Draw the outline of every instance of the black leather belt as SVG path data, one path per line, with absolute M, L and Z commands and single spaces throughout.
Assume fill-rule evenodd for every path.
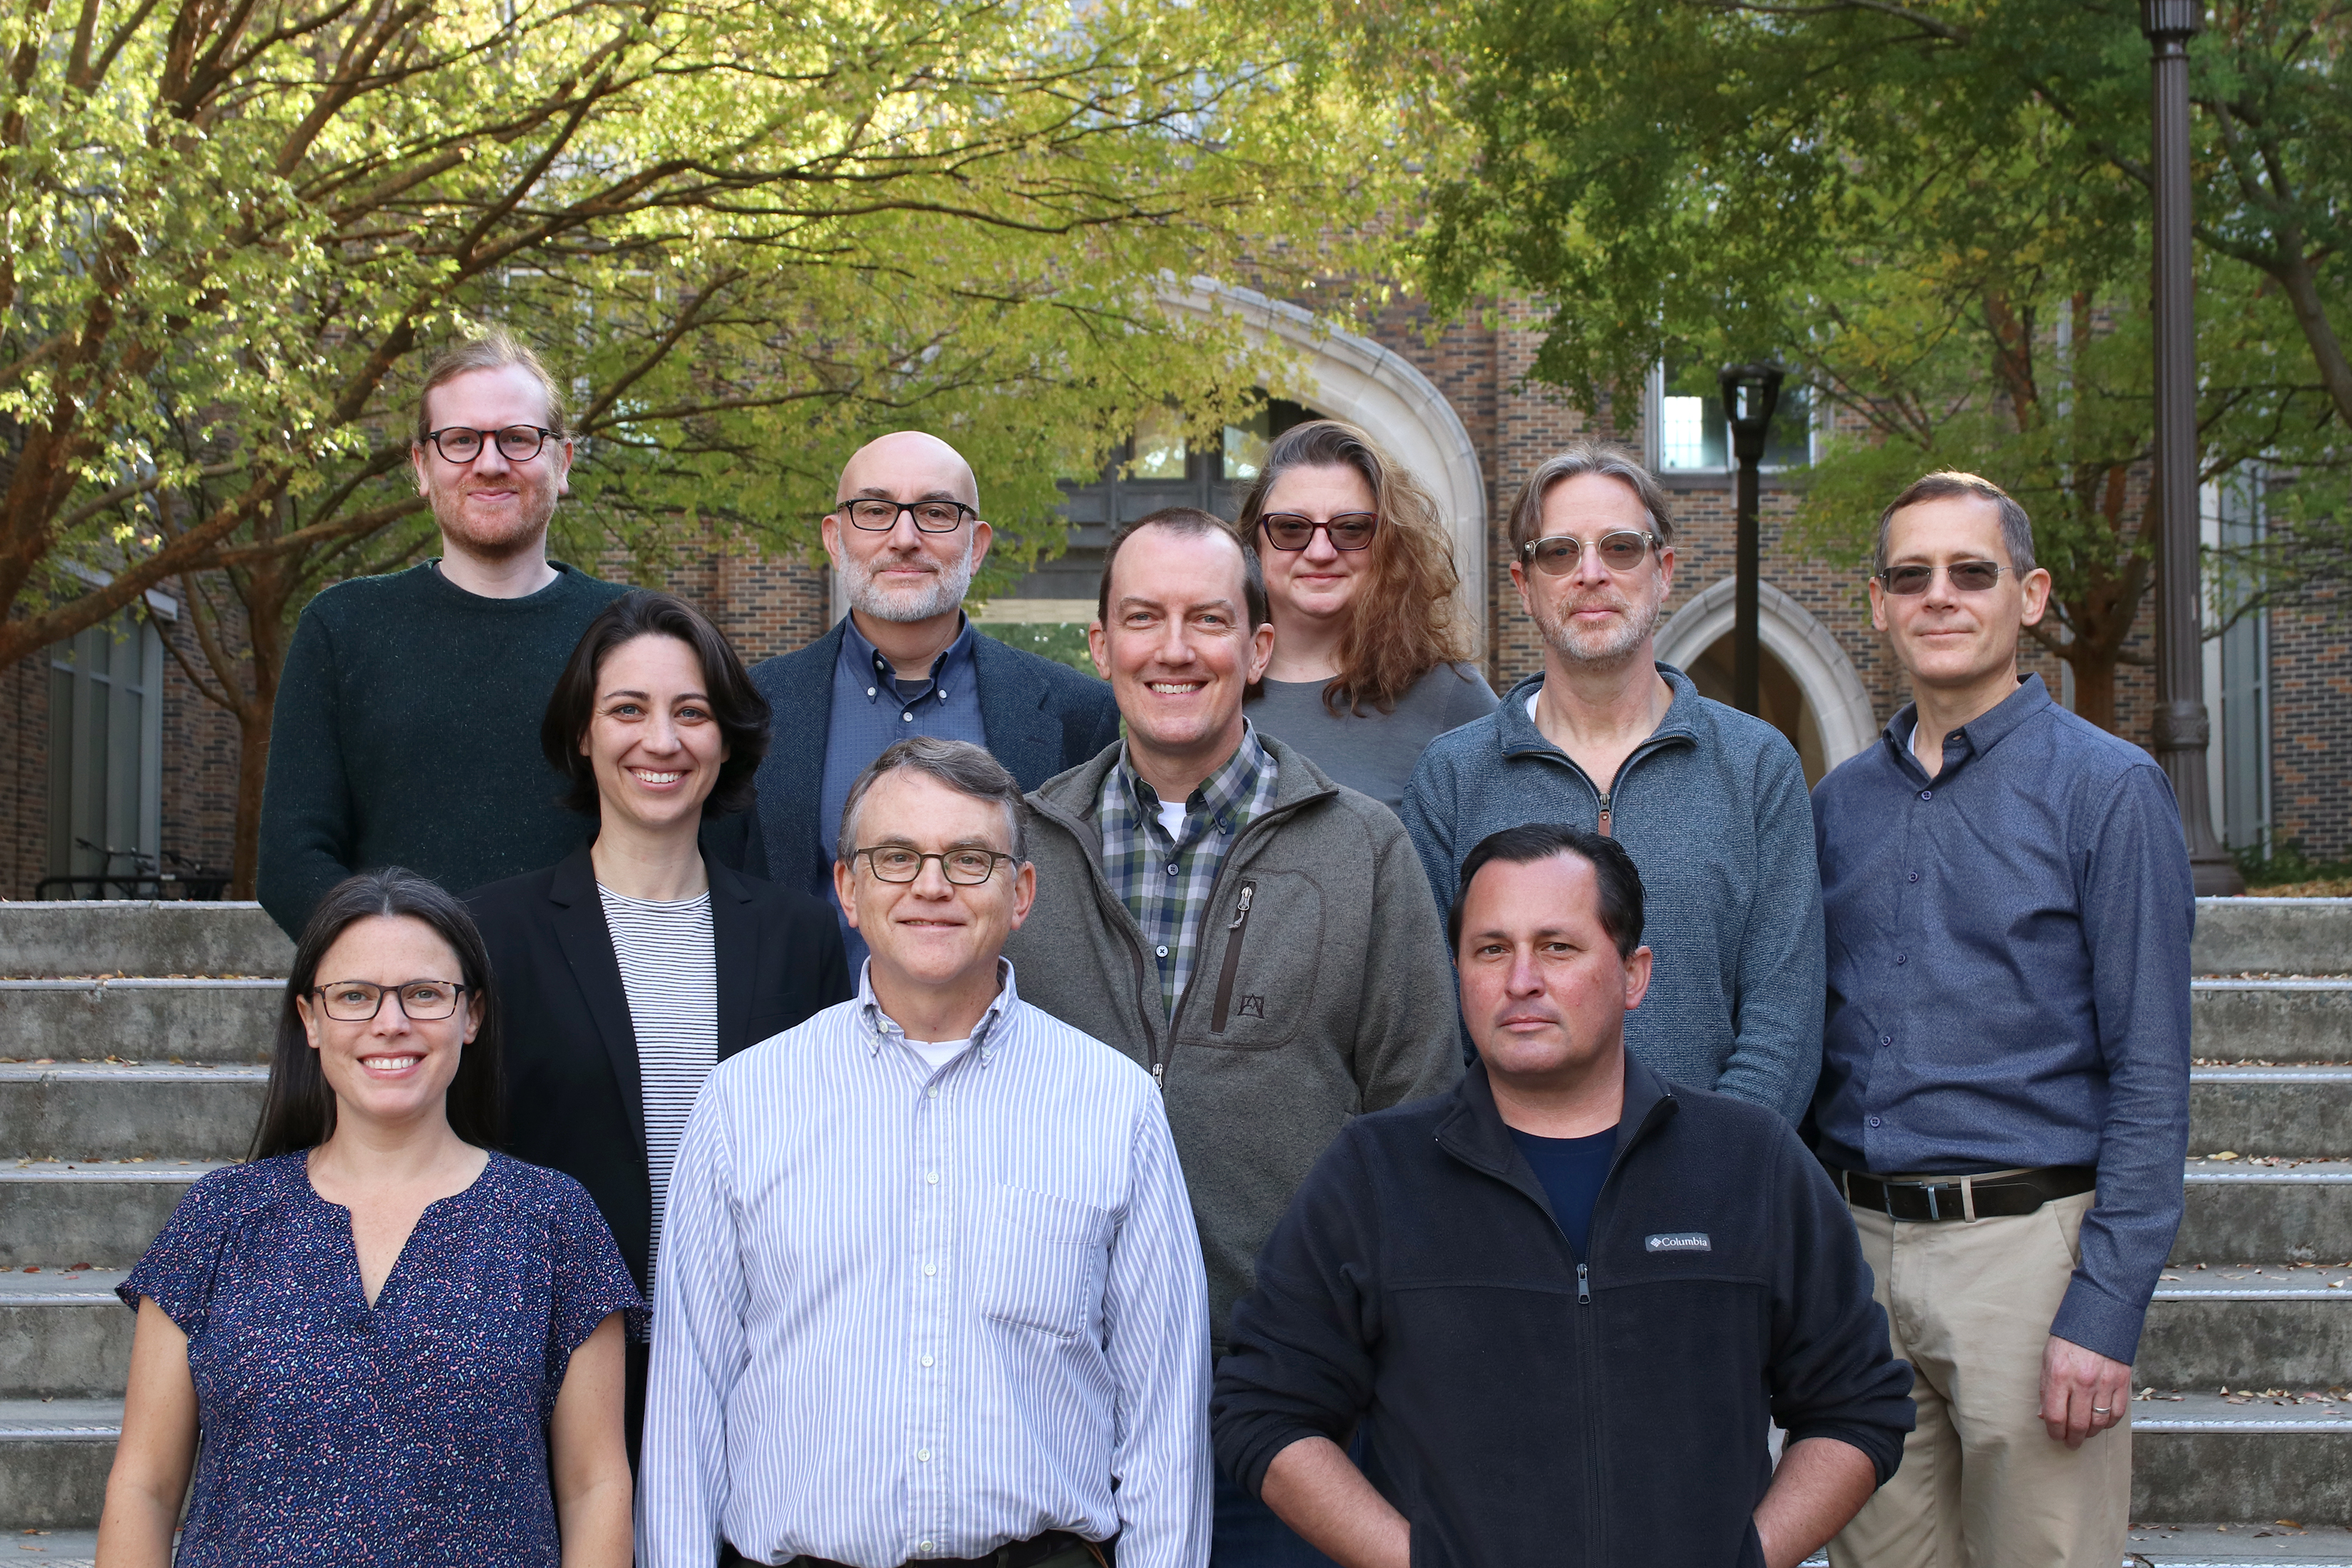
M 1900 1222 L 1937 1222 L 2022 1215 L 2036 1212 L 2045 1203 L 2095 1190 L 2096 1177 L 2093 1167 L 2061 1166 L 2000 1172 L 1970 1176 L 1891 1178 L 1831 1169 L 1831 1173 L 1852 1206 L 1885 1215 Z
M 1110 1542 L 1095 1543 L 1071 1532 L 1052 1531 L 1030 1540 L 1008 1543 L 983 1556 L 971 1559 L 921 1559 L 908 1568 L 1031 1568 L 1059 1554 L 1075 1550 L 1087 1550 L 1096 1562 L 1107 1564 L 1113 1561 Z M 719 1555 L 719 1568 L 738 1568 L 756 1562 L 740 1554 L 730 1544 L 725 1544 Z M 803 1556 L 792 1559 L 788 1568 L 845 1568 L 829 1561 Z

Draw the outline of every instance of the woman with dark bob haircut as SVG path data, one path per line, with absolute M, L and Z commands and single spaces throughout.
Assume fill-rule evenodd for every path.
M 394 867 L 348 878 L 320 901 L 299 939 L 281 1009 L 267 1097 L 249 1162 L 200 1178 L 118 1293 L 138 1312 L 122 1427 L 101 1519 L 99 1559 L 121 1565 L 174 1562 L 172 1536 L 193 1468 L 195 1484 L 175 1558 L 181 1565 L 442 1563 L 622 1568 L 631 1560 L 631 1479 L 623 1433 L 625 1333 L 644 1334 L 646 1309 L 591 1199 L 576 1181 L 490 1151 L 499 1119 L 499 1026 L 490 963 L 465 906 L 427 879 Z
M 740 874 L 705 851 L 697 835 L 708 813 L 747 809 L 769 737 L 770 709 L 726 638 L 698 610 L 671 595 L 638 590 L 610 604 L 587 626 L 549 703 L 541 738 L 550 761 L 572 777 L 569 805 L 599 820 L 594 842 L 553 867 L 479 889 L 467 897 L 499 979 L 511 1122 L 506 1147 L 520 1158 L 576 1176 L 597 1203 L 638 1285 L 650 1295 L 669 1173 L 685 1121 L 702 1082 L 719 1060 L 788 1028 L 851 993 L 838 927 L 829 909 L 807 895 Z M 644 1353 L 630 1349 L 627 1433 L 633 1456 L 642 1418 Z

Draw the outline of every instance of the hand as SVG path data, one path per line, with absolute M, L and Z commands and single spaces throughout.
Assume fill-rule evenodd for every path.
M 2052 1439 L 2076 1449 L 2092 1435 L 2119 1424 L 2124 1419 L 2126 1403 L 2131 1397 L 2131 1364 L 2107 1358 L 2054 1334 L 2047 1340 L 2041 1375 L 2039 1413 Z

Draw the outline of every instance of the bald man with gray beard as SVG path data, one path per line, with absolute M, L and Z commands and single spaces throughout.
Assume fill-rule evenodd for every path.
M 849 458 L 837 482 L 835 507 L 821 521 L 823 542 L 849 602 L 849 614 L 815 642 L 753 667 L 752 679 L 773 706 L 775 743 L 760 767 L 757 788 L 767 877 L 830 900 L 839 821 L 852 783 L 888 745 L 917 734 L 984 746 L 1028 791 L 1118 739 L 1118 712 L 1108 684 L 980 634 L 963 611 L 963 600 L 992 542 L 973 471 L 955 447 L 927 433 L 902 430 L 877 437 Z M 853 975 L 865 957 L 864 944 L 844 922 Z

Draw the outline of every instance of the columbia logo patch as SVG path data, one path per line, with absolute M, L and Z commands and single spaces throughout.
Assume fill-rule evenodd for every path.
M 1673 1252 L 1712 1252 L 1709 1234 L 1701 1232 L 1652 1234 L 1645 1237 L 1645 1251 L 1652 1253 Z

